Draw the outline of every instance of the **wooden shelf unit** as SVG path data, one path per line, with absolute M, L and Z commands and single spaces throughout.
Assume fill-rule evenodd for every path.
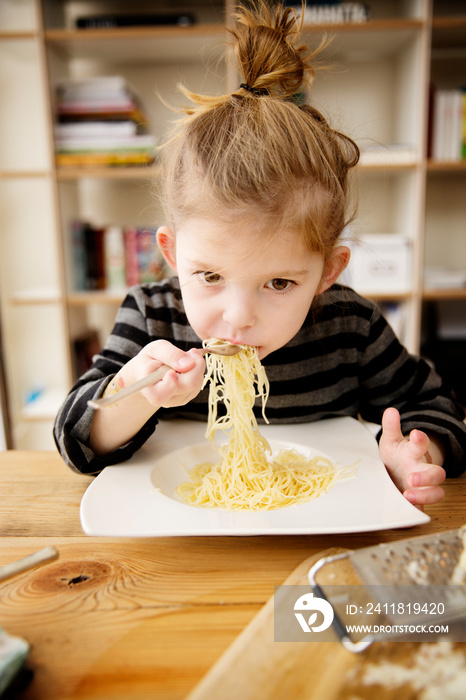
M 238 80 L 230 63 L 221 59 L 234 0 L 194 0 L 184 6 L 202 19 L 194 26 L 103 29 L 76 29 L 73 23 L 82 4 L 73 0 L 23 0 L 20 13 L 14 0 L 4 0 L 0 12 L 0 51 L 6 60 L 0 99 L 9 108 L 0 120 L 0 200 L 9 234 L 0 241 L 0 287 L 11 417 L 17 448 L 50 448 L 53 410 L 73 382 L 73 340 L 88 329 L 98 328 L 103 342 L 125 292 L 78 292 L 73 290 L 69 224 L 76 216 L 100 224 L 157 225 L 162 214 L 153 204 L 152 188 L 157 176 L 157 166 L 98 168 L 56 167 L 53 150 L 54 106 L 55 86 L 65 78 L 82 78 L 97 75 L 123 75 L 142 97 L 156 135 L 162 137 L 171 113 L 157 97 L 158 93 L 177 105 L 176 83 L 182 81 L 194 90 L 212 94 L 234 90 Z M 314 47 L 325 33 L 333 39 L 322 55 L 330 70 L 318 71 L 310 98 L 336 125 L 354 137 L 364 150 L 377 144 L 387 151 L 357 166 L 361 202 L 353 233 L 402 233 L 411 240 L 412 276 L 409 292 L 380 293 L 376 288 L 370 296 L 382 303 L 401 304 L 406 316 L 404 339 L 410 349 L 418 352 L 422 333 L 422 304 L 448 300 L 465 305 L 466 289 L 423 289 L 424 266 L 434 262 L 466 268 L 465 250 L 459 243 L 466 218 L 464 191 L 466 162 L 438 162 L 426 159 L 428 95 L 431 77 L 439 78 L 438 87 L 449 86 L 450 74 L 441 67 L 454 57 L 466 84 L 466 15 L 454 10 L 443 14 L 442 3 L 428 0 L 372 0 L 372 19 L 364 24 L 306 25 L 303 31 Z M 100 11 L 128 11 L 128 5 L 118 0 L 98 0 L 85 6 Z M 391 144 L 405 145 L 409 152 L 404 162 L 389 159 Z M 24 396 L 41 387 L 41 403 L 24 406 Z M 158 0 L 144 0 L 140 10 L 161 9 Z

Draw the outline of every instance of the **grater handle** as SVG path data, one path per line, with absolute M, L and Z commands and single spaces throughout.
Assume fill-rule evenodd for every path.
M 334 615 L 332 625 L 342 644 L 346 650 L 355 653 L 360 653 L 370 646 L 374 640 L 370 635 L 368 635 L 358 642 L 353 642 L 347 632 L 337 613 L 334 610 Z M 321 598 L 329 602 L 322 589 L 318 584 L 313 584 L 313 591 L 317 597 Z
M 353 642 L 349 636 L 339 616 L 332 607 L 334 614 L 332 625 L 340 641 L 345 649 L 353 653 L 360 653 L 370 646 L 374 640 L 372 636 L 367 635 L 358 642 Z M 309 570 L 308 579 L 311 586 L 316 596 L 330 603 L 321 587 L 315 580 L 315 575 L 325 564 L 349 557 L 350 552 L 344 552 L 344 553 L 322 558 L 317 561 Z

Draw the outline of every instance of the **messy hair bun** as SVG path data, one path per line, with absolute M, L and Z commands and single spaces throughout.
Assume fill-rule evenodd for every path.
M 237 66 L 246 90 L 258 95 L 264 94 L 290 99 L 301 90 L 306 79 L 310 86 L 314 77 L 314 70 L 310 61 L 318 52 L 311 53 L 305 44 L 297 45 L 302 22 L 297 20 L 295 10 L 288 8 L 282 11 L 277 10 L 273 12 L 267 5 L 260 3 L 251 10 L 243 9 L 235 14 L 237 26 L 229 31 L 234 39 L 233 47 Z
M 358 147 L 350 138 L 333 129 L 316 109 L 306 104 L 299 105 L 294 97 L 315 78 L 313 63 L 321 47 L 311 53 L 305 44 L 298 44 L 301 21 L 293 9 L 279 5 L 271 9 L 264 0 L 257 0 L 247 8 L 240 8 L 235 16 L 236 24 L 231 31 L 234 53 L 242 81 L 232 94 L 217 96 L 197 95 L 181 86 L 182 93 L 192 101 L 182 118 L 175 123 L 174 130 L 164 149 L 164 202 L 169 223 L 175 229 L 186 218 L 212 215 L 228 217 L 255 216 L 271 235 L 280 228 L 295 229 L 302 234 L 309 248 L 327 254 L 333 248 L 348 219 L 348 171 L 359 161 Z

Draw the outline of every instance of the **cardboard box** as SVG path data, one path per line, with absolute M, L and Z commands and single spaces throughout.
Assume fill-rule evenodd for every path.
M 412 266 L 411 243 L 408 237 L 400 234 L 369 234 L 360 236 L 348 244 L 351 250 L 351 257 L 345 278 L 345 283 L 350 285 L 358 292 L 364 294 L 389 293 L 405 293 L 410 291 L 412 281 L 411 264 Z

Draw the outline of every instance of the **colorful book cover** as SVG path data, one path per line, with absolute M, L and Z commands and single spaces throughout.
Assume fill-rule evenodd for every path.
M 128 287 L 138 284 L 139 280 L 138 246 L 137 239 L 137 229 L 134 227 L 127 227 L 124 232 L 124 240 L 126 264 L 126 283 Z
M 86 225 L 84 231 L 84 235 L 86 255 L 86 268 L 87 290 L 101 290 L 105 288 L 105 274 L 103 256 L 103 239 L 104 229 L 94 228 L 90 225 Z
M 82 221 L 77 219 L 71 222 L 71 257 L 73 289 L 77 291 L 82 291 L 87 289 L 87 257 L 86 253 L 84 232 L 86 224 Z
M 156 235 L 156 229 L 140 229 L 137 233 L 138 245 L 139 283 L 148 283 L 156 281 L 162 278 L 165 273 L 165 265 L 157 244 Z
M 120 290 L 126 288 L 126 261 L 125 256 L 124 233 L 122 227 L 113 225 L 107 227 L 104 231 L 103 240 L 104 256 L 105 284 L 106 288 L 112 290 Z

